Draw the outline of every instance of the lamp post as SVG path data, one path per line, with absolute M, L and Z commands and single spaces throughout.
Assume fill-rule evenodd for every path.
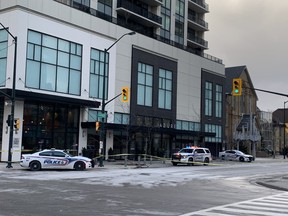
M 11 110 L 10 119 L 7 120 L 10 121 L 10 130 L 9 139 L 8 156 L 8 160 L 6 168 L 13 168 L 12 163 L 12 152 L 14 129 L 14 121 L 15 103 L 15 89 L 16 71 L 17 53 L 17 37 L 16 37 L 10 33 L 10 31 L 1 23 L 0 23 L 1 25 L 13 39 L 14 41 L 14 63 L 12 85 L 12 89 L 11 96 L 7 95 L 11 101 Z
M 128 35 L 133 35 L 137 33 L 133 32 L 135 31 L 127 33 L 124 34 L 114 42 L 111 46 L 106 49 L 104 49 L 104 62 L 103 79 L 102 88 L 103 86 L 102 93 L 101 116 L 100 135 L 100 142 L 99 140 L 100 148 L 99 147 L 100 158 L 99 167 L 103 167 L 103 157 L 105 148 L 104 148 L 105 130 L 105 122 L 106 118 L 105 109 L 106 102 L 105 104 L 106 82 L 106 78 L 105 80 L 107 69 L 106 70 L 107 59 L 107 55 L 109 50 L 119 41 L 125 36 Z
M 283 147 L 284 145 L 283 150 L 283 159 L 287 158 L 286 157 L 286 152 L 287 154 L 286 149 L 285 143 L 286 141 L 286 134 L 285 136 L 286 130 L 286 119 L 285 112 L 286 114 L 285 105 L 288 101 L 285 101 L 284 104 L 284 112 L 283 117 L 284 115 L 284 119 L 283 123 L 284 121 L 283 132 L 284 132 L 283 135 L 284 144 Z

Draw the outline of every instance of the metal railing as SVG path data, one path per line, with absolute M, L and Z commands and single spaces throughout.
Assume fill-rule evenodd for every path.
M 179 44 L 172 40 L 163 37 L 157 34 L 156 34 L 149 29 L 146 29 L 138 25 L 125 22 L 123 20 L 119 19 L 116 18 L 103 13 L 92 8 L 87 9 L 87 6 L 84 5 L 82 8 L 78 5 L 74 6 L 73 4 L 73 0 L 53 0 L 55 1 L 66 5 L 71 7 L 82 11 L 96 17 L 103 19 L 107 21 L 126 28 L 149 37 L 150 37 L 159 41 L 184 50 L 207 59 L 220 64 L 224 64 L 222 60 L 218 58 L 202 52 L 183 45 Z M 207 47 L 208 42 L 206 41 L 207 42 L 206 47 Z M 204 47 L 205 45 L 205 40 L 204 42 Z
M 162 24 L 162 17 L 159 16 L 153 13 L 152 13 L 145 9 L 138 6 L 127 0 L 118 0 L 117 3 L 117 8 L 123 7 L 124 8 L 135 13 L 140 15 L 144 17 L 160 24 Z
M 207 29 L 208 29 L 208 23 L 206 22 L 202 19 L 197 18 L 195 15 L 189 14 L 188 15 L 188 20 L 192 21 Z
M 209 11 L 209 6 L 206 2 L 205 4 L 205 1 L 201 0 L 191 0 L 191 1 L 200 6 L 206 10 Z

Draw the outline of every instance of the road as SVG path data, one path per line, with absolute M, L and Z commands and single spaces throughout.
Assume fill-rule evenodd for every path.
M 271 208 L 271 212 L 265 209 L 265 215 L 288 214 L 288 210 L 283 203 L 288 204 L 288 196 L 284 192 L 263 187 L 254 183 L 256 179 L 286 173 L 288 163 L 280 161 L 275 162 L 265 161 L 252 163 L 222 162 L 209 166 L 179 166 L 175 167 L 168 165 L 161 167 L 137 168 L 126 168 L 122 166 L 108 165 L 103 168 L 96 168 L 82 172 L 72 171 L 60 171 L 54 170 L 35 172 L 28 171 L 15 165 L 13 169 L 0 169 L 0 216 L 36 216 L 67 215 L 72 216 L 76 215 L 125 216 L 148 216 L 169 215 L 174 216 L 211 215 L 236 208 L 236 213 L 231 212 L 227 215 L 245 215 L 248 210 L 241 206 L 244 201 L 245 206 L 253 205 L 255 211 L 264 211 L 255 205 L 255 201 L 264 203 L 264 199 L 281 200 L 282 206 L 265 205 L 266 208 Z M 279 207 L 284 213 L 274 210 Z

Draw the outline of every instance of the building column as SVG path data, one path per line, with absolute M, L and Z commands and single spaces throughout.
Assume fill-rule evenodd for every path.
M 23 122 L 24 102 L 25 101 L 15 101 L 15 108 L 14 119 L 20 119 L 20 127 L 18 130 L 14 129 L 14 132 L 12 146 L 12 162 L 19 162 L 21 158 L 22 140 Z M 2 143 L 1 156 L 0 161 L 8 161 L 9 143 L 9 137 L 10 129 L 7 124 L 6 121 L 11 113 L 11 105 L 8 105 L 10 101 L 5 101 L 3 116 L 3 123 L 2 121 L 3 126 L 2 135 Z

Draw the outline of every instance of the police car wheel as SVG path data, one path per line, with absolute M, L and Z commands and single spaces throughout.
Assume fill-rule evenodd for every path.
M 178 163 L 174 162 L 172 162 L 173 167 L 174 166 L 177 166 Z
M 206 166 L 208 166 L 209 161 L 210 163 L 209 158 L 205 158 L 204 163 L 203 165 Z
M 41 170 L 41 166 L 40 162 L 36 161 L 32 161 L 29 166 L 31 171 L 37 171 Z
M 242 157 L 240 157 L 239 160 L 240 162 L 244 162 L 244 158 Z
M 189 158 L 189 160 L 187 161 L 189 161 L 188 165 L 190 166 L 194 166 L 193 159 L 194 158 Z
M 74 169 L 78 171 L 81 171 L 85 169 L 85 164 L 84 163 L 79 161 L 80 162 L 76 162 L 74 166 Z

